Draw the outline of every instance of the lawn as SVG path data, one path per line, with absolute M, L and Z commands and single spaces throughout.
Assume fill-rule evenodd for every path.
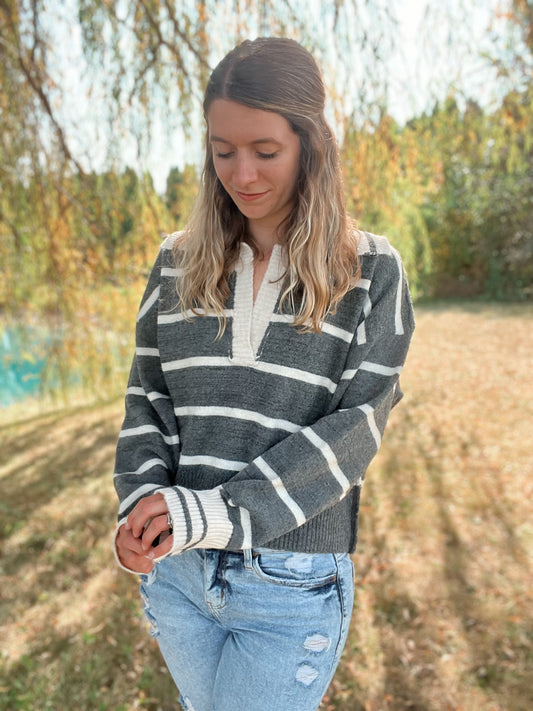
M 405 398 L 392 414 L 381 451 L 369 470 L 363 489 L 359 547 L 354 557 L 356 569 L 356 600 L 350 635 L 339 669 L 321 708 L 328 711 L 530 711 L 533 707 L 532 601 L 533 477 L 532 419 L 533 411 L 533 306 L 445 304 L 417 308 L 417 331 L 402 380 Z M 0 529 L 2 556 L 0 709 L 75 711 L 176 710 L 176 692 L 145 626 L 138 600 L 136 578 L 116 569 L 110 549 L 116 506 L 111 480 L 114 447 L 123 412 L 121 400 L 89 405 L 74 405 L 42 414 L 18 406 L 2 411 L 0 425 Z

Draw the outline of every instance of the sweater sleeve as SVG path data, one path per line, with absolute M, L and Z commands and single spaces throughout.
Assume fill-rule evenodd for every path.
M 170 251 L 164 243 L 149 278 L 137 317 L 136 332 L 136 347 L 125 397 L 125 416 L 117 444 L 114 483 L 120 502 L 118 516 L 119 521 L 123 520 L 140 499 L 172 485 L 179 460 L 180 442 L 176 419 L 161 367 L 157 339 L 157 320 L 161 270 L 169 258 Z
M 330 411 L 316 422 L 291 434 L 258 457 L 218 488 L 232 524 L 232 534 L 226 546 L 231 550 L 262 546 L 302 525 L 346 497 L 353 488 L 361 486 L 366 470 L 379 448 L 390 410 L 403 397 L 399 385 L 399 376 L 405 360 L 414 326 L 413 312 L 407 283 L 399 255 L 393 250 L 390 255 L 374 257 L 380 260 L 380 267 L 371 283 L 363 320 L 358 325 Z M 203 524 L 192 531 L 184 547 L 207 547 L 203 537 L 215 513 L 206 497 L 208 492 L 198 491 L 187 494 L 194 495 L 194 508 L 199 510 L 198 519 Z M 188 506 L 181 491 L 179 512 L 185 512 Z M 174 553 L 180 552 L 175 545 Z

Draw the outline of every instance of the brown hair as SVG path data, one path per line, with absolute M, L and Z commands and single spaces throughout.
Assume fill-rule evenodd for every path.
M 278 113 L 286 119 L 300 140 L 300 164 L 294 207 L 280 228 L 280 241 L 286 246 L 288 265 L 281 302 L 282 308 L 290 303 L 295 312 L 294 324 L 318 331 L 324 318 L 356 283 L 361 273 L 357 251 L 357 233 L 346 214 L 337 142 L 324 116 L 325 89 L 323 80 L 314 58 L 298 42 L 282 38 L 259 38 L 239 45 L 226 55 L 213 71 L 206 88 L 203 107 L 205 120 L 214 99 L 228 99 L 252 108 Z M 223 331 L 225 325 L 224 306 L 229 294 L 228 277 L 238 257 L 241 242 L 249 240 L 247 222 L 219 181 L 214 168 L 211 145 L 206 135 L 205 161 L 199 195 L 184 234 L 175 247 L 176 259 L 184 271 L 178 285 L 182 310 L 198 308 L 216 311 Z

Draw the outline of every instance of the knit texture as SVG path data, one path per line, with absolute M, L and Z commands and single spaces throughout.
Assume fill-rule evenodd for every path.
M 241 260 L 230 279 L 231 294 L 226 305 L 227 328 L 217 341 L 218 321 L 214 314 L 191 315 L 187 321 L 179 309 L 176 287 L 180 275 L 172 260 L 173 235 L 164 241 L 138 311 L 136 349 L 126 395 L 126 414 L 118 442 L 114 482 L 120 501 L 119 520 L 123 519 L 141 498 L 162 490 L 176 527 L 183 532 L 172 553 L 193 547 L 210 547 L 237 550 L 259 546 L 305 552 L 353 552 L 356 545 L 360 491 L 366 470 L 379 448 L 390 410 L 403 397 L 398 383 L 414 326 L 412 306 L 401 259 L 385 238 L 363 232 L 359 246 L 363 273 L 358 283 L 326 319 L 321 333 L 304 333 L 292 324 L 292 314 L 279 312 L 283 251 L 276 245 L 255 306 L 253 302 L 253 256 L 248 245 L 242 245 Z

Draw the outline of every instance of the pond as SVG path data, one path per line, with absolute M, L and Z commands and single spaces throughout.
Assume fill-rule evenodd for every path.
M 5 407 L 29 397 L 38 395 L 41 388 L 43 374 L 46 366 L 48 349 L 51 341 L 51 335 L 44 329 L 21 327 L 19 328 L 6 328 L 1 335 L 0 340 L 0 407 Z

